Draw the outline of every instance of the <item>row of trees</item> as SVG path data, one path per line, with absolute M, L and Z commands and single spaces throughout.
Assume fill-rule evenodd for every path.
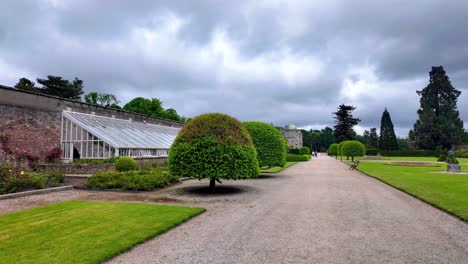
M 165 109 L 162 102 L 158 98 L 149 99 L 138 97 L 133 99 L 122 107 L 120 106 L 120 102 L 115 95 L 106 93 L 90 92 L 84 95 L 84 82 L 76 77 L 73 81 L 66 80 L 59 76 L 48 75 L 46 79 L 37 78 L 37 82 L 40 86 L 26 78 L 21 78 L 15 86 L 17 89 L 26 91 L 39 93 L 56 96 L 73 100 L 82 101 L 82 96 L 84 101 L 85 102 L 91 104 L 134 112 L 143 114 L 157 118 L 163 118 L 178 121 L 185 122 L 186 118 L 179 115 L 175 109 L 171 108 Z
M 400 148 L 409 148 L 410 145 L 414 145 L 420 149 L 428 149 L 432 150 L 438 148 L 449 149 L 454 145 L 468 143 L 468 134 L 463 127 L 463 122 L 460 117 L 457 107 L 457 100 L 461 93 L 460 91 L 453 87 L 442 66 L 438 67 L 432 67 L 429 83 L 423 90 L 417 92 L 420 97 L 420 107 L 418 111 L 418 119 L 409 133 L 409 140 L 397 138 L 394 129 L 390 114 L 386 108 L 381 117 L 380 135 L 377 134 L 377 128 L 371 128 L 369 132 L 366 130 L 362 136 L 356 134 L 353 129 L 361 120 L 352 116 L 352 112 L 356 109 L 354 106 L 343 104 L 339 106 L 337 111 L 333 113 L 335 121 L 333 135 L 336 143 L 349 140 L 357 140 L 363 143 L 370 148 L 377 148 L 383 150 L 397 150 Z

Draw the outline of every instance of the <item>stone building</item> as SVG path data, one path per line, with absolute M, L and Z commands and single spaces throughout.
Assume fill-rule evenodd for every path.
M 303 146 L 303 139 L 301 131 L 296 127 L 294 125 L 291 125 L 287 126 L 283 127 L 285 128 L 281 128 L 281 132 L 287 141 L 288 146 L 295 149 L 299 148 Z
M 73 157 L 73 150 L 87 151 L 91 157 L 103 158 L 121 154 L 138 153 L 131 155 L 160 156 L 167 156 L 167 149 L 183 123 L 159 118 L 152 118 L 142 114 L 128 112 L 123 110 L 113 109 L 48 95 L 23 91 L 0 85 L 0 148 L 7 144 L 10 149 L 22 149 L 30 151 L 37 155 L 52 147 L 61 147 L 65 159 Z M 145 141 L 141 139 L 132 139 L 131 136 L 142 136 L 149 135 L 150 141 Z M 116 136 L 124 138 L 128 141 L 123 143 L 117 142 Z M 157 138 L 156 133 L 160 133 L 161 137 L 157 143 Z M 133 147 L 135 151 L 127 151 Z M 169 140 L 165 137 L 169 135 Z M 148 151 L 142 149 L 146 147 Z

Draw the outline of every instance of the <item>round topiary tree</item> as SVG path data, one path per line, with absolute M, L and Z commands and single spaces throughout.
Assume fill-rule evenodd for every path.
M 139 167 L 138 166 L 136 162 L 133 158 L 129 157 L 120 157 L 115 163 L 115 169 L 120 172 L 130 171 L 135 170 Z
M 245 122 L 243 123 L 249 132 L 252 138 L 255 148 L 257 152 L 257 157 L 260 167 L 264 167 L 283 166 L 286 164 L 286 141 L 281 132 L 272 125 L 261 122 Z
M 218 113 L 211 113 L 198 116 L 192 119 L 184 125 L 171 147 L 169 153 L 168 162 L 169 170 L 172 175 L 202 179 L 206 178 L 210 179 L 210 190 L 214 193 L 216 181 L 220 182 L 220 179 L 232 180 L 251 178 L 256 177 L 259 173 L 259 167 L 257 159 L 257 154 L 250 135 L 246 128 L 236 119 L 227 115 Z
M 305 146 L 301 147 L 299 150 L 299 154 L 303 155 L 307 155 L 311 154 L 311 149 L 309 147 Z
M 358 141 L 353 140 L 351 141 L 345 141 L 343 145 L 342 146 L 342 153 L 347 156 L 351 156 L 352 157 L 352 161 L 354 161 L 354 157 L 360 156 L 364 156 L 366 152 L 366 149 L 364 144 Z
M 334 143 L 330 145 L 328 151 L 327 150 L 328 154 L 328 155 L 337 157 L 338 153 L 338 144 Z
M 339 143 L 337 147 L 337 155 L 339 155 L 342 162 L 343 159 L 343 156 L 344 154 L 342 150 L 343 149 L 343 145 L 344 145 L 346 141 L 343 141 Z

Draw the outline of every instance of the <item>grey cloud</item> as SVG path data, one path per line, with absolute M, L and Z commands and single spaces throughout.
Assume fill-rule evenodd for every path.
M 283 125 L 293 123 L 302 127 L 326 124 L 333 125 L 332 113 L 340 103 L 349 103 L 359 107 L 355 115 L 361 118 L 363 127 L 378 127 L 383 109 L 387 106 L 400 135 L 405 135 L 415 120 L 419 102 L 415 91 L 424 88 L 432 65 L 443 65 L 451 78 L 453 85 L 464 92 L 459 100 L 459 109 L 463 119 L 468 120 L 468 39 L 465 12 L 468 8 L 467 1 L 357 1 L 288 1 L 284 3 L 248 1 L 85 1 L 60 2 L 55 6 L 46 1 L 12 1 L 0 1 L 0 62 L 33 74 L 32 78 L 53 74 L 71 78 L 78 77 L 84 80 L 86 91 L 115 92 L 125 103 L 134 96 L 157 97 L 163 100 L 166 106 L 176 108 L 182 115 L 193 116 L 205 112 L 226 112 L 244 120 L 258 120 Z M 169 47 L 165 58 L 148 58 L 137 42 L 129 41 L 135 29 L 158 30 L 163 23 L 160 19 L 169 14 L 175 15 L 186 22 L 175 37 L 174 45 L 180 45 L 179 49 Z M 201 62 L 204 52 L 212 52 L 213 34 L 218 30 L 224 30 L 236 53 L 237 63 L 251 63 L 257 59 L 265 61 L 264 67 L 273 65 L 275 70 L 259 76 L 252 74 L 239 75 L 250 65 L 234 70 L 228 67 L 226 54 L 214 56 L 210 53 L 207 61 Z M 277 71 L 280 67 L 271 57 L 280 58 L 286 50 L 297 58 L 313 58 L 321 63 L 321 71 L 318 77 L 294 82 L 286 82 Z M 366 90 L 357 98 L 342 98 L 346 77 L 356 84 L 360 80 L 382 86 L 377 90 Z M 371 69 L 377 80 L 369 80 L 354 71 L 361 68 Z M 425 80 L 419 86 L 412 82 L 402 85 L 402 80 Z M 156 55 L 160 47 L 157 42 L 153 47 Z M 11 86 L 15 83 L 5 83 L 0 75 L 0 83 Z M 190 57 L 190 52 L 201 52 Z M 180 49 L 186 49 L 186 53 L 180 54 Z M 116 49 L 116 45 L 125 49 Z

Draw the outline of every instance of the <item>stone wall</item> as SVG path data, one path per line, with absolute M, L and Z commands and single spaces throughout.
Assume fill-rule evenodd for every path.
M 183 123 L 169 120 L 149 117 L 145 115 L 83 103 L 71 100 L 45 95 L 21 91 L 8 87 L 0 85 L 0 136 L 9 136 L 9 146 L 14 149 L 17 148 L 30 150 L 35 154 L 39 154 L 47 148 L 60 145 L 61 114 L 63 110 L 67 110 L 89 114 L 94 113 L 101 116 L 113 117 L 123 119 L 131 119 L 137 122 L 177 127 L 182 127 Z

